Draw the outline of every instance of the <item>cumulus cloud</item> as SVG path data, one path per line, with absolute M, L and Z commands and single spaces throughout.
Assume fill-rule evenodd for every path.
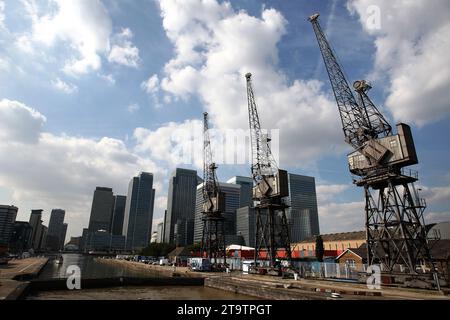
M 98 70 L 101 66 L 101 59 L 100 55 L 109 52 L 110 48 L 110 36 L 112 29 L 111 19 L 106 9 L 100 0 L 81 0 L 75 1 L 51 0 L 53 10 L 44 14 L 40 14 L 39 8 L 33 0 L 23 0 L 23 2 L 32 22 L 32 29 L 31 36 L 32 40 L 49 46 L 54 44 L 58 41 L 67 42 L 77 52 L 66 63 L 64 67 L 64 71 L 69 74 L 76 75 L 87 73 L 92 70 Z
M 139 54 L 139 50 L 131 41 L 133 34 L 131 30 L 127 28 L 124 28 L 118 33 L 113 36 L 112 40 L 113 44 L 110 52 L 108 57 L 108 61 L 126 66 L 131 67 L 137 68 L 139 64 L 140 59 Z
M 43 126 L 47 120 L 42 114 L 20 102 L 4 99 L 0 101 L 0 119 L 1 123 L 0 130 L 0 141 L 7 145 L 14 143 L 20 143 L 33 144 L 37 143 L 41 134 Z M 1 153 L 5 155 L 9 153 Z
M 141 89 L 148 93 L 155 93 L 158 91 L 159 87 L 159 80 L 157 75 L 155 74 L 154 74 L 147 80 L 142 82 L 141 85 Z
M 22 103 L 16 101 L 2 100 L 0 104 L 0 154 L 5 156 L 0 156 L 0 186 L 12 192 L 12 199 L 20 208 L 19 219 L 28 220 L 29 209 L 40 207 L 45 210 L 47 215 L 52 208 L 59 207 L 66 209 L 69 224 L 70 234 L 80 234 L 82 227 L 87 225 L 88 221 L 93 192 L 96 186 L 107 186 L 112 187 L 117 194 L 126 194 L 128 183 L 130 179 L 141 171 L 148 171 L 155 174 L 155 187 L 161 191 L 161 182 L 166 176 L 166 171 L 157 166 L 150 158 L 141 156 L 127 149 L 122 140 L 105 137 L 98 139 L 92 139 L 62 135 L 56 135 L 43 131 L 45 117 L 38 112 Z
M 376 49 L 375 58 L 374 75 L 379 78 L 381 84 L 387 79 L 388 94 L 386 104 L 396 120 L 414 123 L 421 126 L 444 117 L 450 112 L 450 97 L 447 92 L 450 85 L 450 74 L 449 70 L 450 60 L 448 53 L 450 49 L 450 20 L 448 19 L 449 5 L 447 1 L 425 1 L 352 0 L 347 3 L 350 12 L 358 14 L 364 30 L 375 38 L 375 45 Z M 373 28 L 370 22 L 373 21 L 373 6 L 380 8 L 380 28 Z
M 359 202 L 337 203 L 334 202 L 318 206 L 320 225 L 321 233 L 333 233 L 340 232 L 364 230 L 365 226 L 365 220 L 364 201 Z
M 280 129 L 280 166 L 298 166 L 316 159 L 325 154 L 341 151 L 343 146 L 339 120 L 334 101 L 322 92 L 322 83 L 315 80 L 296 79 L 291 81 L 277 68 L 278 58 L 277 45 L 286 31 L 287 22 L 279 11 L 263 8 L 260 17 L 254 17 L 243 11 L 235 11 L 228 2 L 220 3 L 216 1 L 168 1 L 159 1 L 165 32 L 175 48 L 174 56 L 165 66 L 160 85 L 161 89 L 176 98 L 188 99 L 193 96 L 198 97 L 210 114 L 212 123 L 219 129 L 248 129 L 245 74 L 249 71 L 253 73 L 255 94 L 263 127 L 269 129 Z M 310 143 L 313 136 L 315 143 Z
M 78 91 L 78 87 L 77 86 L 63 81 L 59 78 L 55 79 L 57 80 L 52 80 L 52 85 L 57 89 L 67 94 L 70 94 L 75 93 Z
M 326 202 L 327 202 L 344 191 L 348 189 L 352 185 L 342 184 L 333 184 L 329 185 L 320 185 L 316 186 L 316 191 L 318 199 L 319 204 Z
M 180 164 L 192 164 L 199 168 L 202 166 L 203 130 L 203 123 L 199 120 L 187 120 L 182 123 L 171 122 L 160 127 L 153 131 L 143 128 L 135 128 L 133 136 L 136 141 L 135 151 L 141 154 L 150 154 L 153 159 L 164 161 L 170 168 Z

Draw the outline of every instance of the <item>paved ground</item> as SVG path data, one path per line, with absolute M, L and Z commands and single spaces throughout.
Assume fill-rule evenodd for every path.
M 47 262 L 48 258 L 30 258 L 26 259 L 14 260 L 9 261 L 8 265 L 4 265 L 0 266 L 0 300 L 6 299 L 5 298 L 20 287 L 24 282 L 13 280 L 16 276 L 23 276 L 27 275 L 32 276 L 37 275 L 43 267 Z

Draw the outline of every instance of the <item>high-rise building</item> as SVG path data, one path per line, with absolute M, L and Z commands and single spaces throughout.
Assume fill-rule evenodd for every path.
M 89 227 L 88 226 L 89 232 L 94 232 L 100 230 L 105 230 L 106 232 L 110 232 L 111 222 L 112 218 L 113 204 L 113 192 L 111 188 L 97 187 L 94 193 L 90 216 Z
M 83 228 L 81 240 L 80 249 L 81 252 L 86 252 L 88 248 L 89 234 L 89 229 L 87 228 Z
M 35 250 L 39 250 L 40 248 L 40 243 L 42 235 L 42 209 L 31 210 L 30 218 L 29 222 L 32 228 L 31 243 L 31 248 Z
M 236 231 L 237 235 L 243 236 L 244 241 L 244 245 L 252 247 L 255 247 L 255 230 L 256 226 L 255 213 L 255 208 L 247 206 L 243 207 L 237 209 L 237 214 Z
M 7 248 L 9 245 L 14 229 L 14 224 L 17 216 L 18 208 L 14 206 L 4 205 L 0 205 L 0 247 Z
M 62 227 L 62 231 L 60 237 L 60 247 L 62 251 L 64 248 L 65 240 L 67 232 L 68 224 L 66 223 L 64 223 Z
M 290 206 L 287 211 L 287 216 L 290 226 L 290 238 L 291 242 L 296 242 L 301 241 L 312 236 L 320 234 L 316 193 L 314 177 L 300 175 L 289 173 L 288 177 L 289 193 L 290 195 L 287 202 Z
M 126 238 L 126 248 L 129 250 L 139 250 L 148 246 L 150 241 L 152 226 L 154 204 L 155 192 L 153 188 L 153 174 L 145 172 L 141 172 L 139 176 L 132 178 L 129 185 L 126 203 L 123 227 L 123 234 Z
M 59 209 L 52 209 L 48 229 L 48 233 L 46 241 L 46 249 L 53 251 L 58 251 L 63 249 L 61 246 L 61 240 L 63 231 L 63 227 L 65 215 L 65 210 Z
M 41 252 L 46 251 L 45 245 L 46 247 L 46 241 L 48 233 L 48 227 L 44 225 L 43 226 L 41 222 L 40 229 L 40 235 L 38 245 L 37 247 L 37 251 Z
M 124 217 L 126 202 L 126 196 L 121 195 L 117 195 L 115 196 L 114 197 L 114 202 L 112 220 L 111 233 L 114 235 L 122 235 L 123 229 L 123 225 Z
M 157 225 L 157 243 L 163 243 L 164 241 L 164 232 L 163 234 L 164 227 L 164 223 L 162 222 Z
M 29 222 L 19 221 L 14 222 L 14 227 L 10 242 L 10 251 L 14 253 L 19 254 L 26 252 L 31 248 L 31 242 L 32 228 Z
M 234 239 L 226 236 L 236 236 L 236 211 L 240 205 L 240 193 L 241 185 L 237 184 L 223 183 L 219 183 L 220 191 L 225 193 L 225 210 L 222 214 L 224 218 L 224 228 L 225 240 Z M 195 217 L 194 234 L 194 243 L 201 242 L 202 238 L 203 230 L 203 223 L 202 219 L 203 213 L 203 182 L 197 186 L 196 205 Z
M 252 193 L 253 185 L 253 179 L 249 177 L 237 176 L 235 176 L 227 181 L 227 183 L 232 184 L 237 184 L 241 186 L 240 193 L 240 200 L 239 207 L 248 207 L 246 206 L 252 207 L 253 205 Z
M 165 228 L 164 241 L 167 243 L 174 243 L 180 246 L 188 245 L 193 243 L 193 240 L 195 213 L 196 189 L 201 180 L 197 175 L 197 171 L 185 169 L 177 168 L 173 173 L 169 181 L 169 186 L 167 208 L 167 212 L 164 223 Z

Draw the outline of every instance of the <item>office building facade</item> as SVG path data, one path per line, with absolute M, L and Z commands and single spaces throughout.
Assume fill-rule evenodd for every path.
M 253 205 L 252 193 L 253 185 L 253 179 L 249 177 L 237 176 L 235 176 L 227 181 L 228 184 L 236 184 L 241 186 L 240 191 L 240 198 L 239 207 L 252 207 Z
M 164 223 L 162 222 L 157 225 L 157 243 L 163 243 L 164 241 Z
M 111 233 L 114 235 L 122 235 L 123 229 L 123 224 L 125 211 L 126 201 L 126 196 L 121 195 L 117 195 L 115 196 L 114 197 L 114 202 L 112 218 Z
M 13 253 L 20 254 L 27 251 L 31 248 L 31 244 L 32 228 L 29 222 L 21 221 L 16 221 L 14 224 L 13 232 L 11 236 L 10 245 L 10 251 Z
M 94 193 L 91 209 L 90 219 L 88 228 L 90 232 L 95 232 L 101 230 L 105 230 L 106 232 L 110 232 L 112 217 L 113 203 L 114 199 L 113 196 L 113 192 L 111 188 L 101 187 L 97 187 Z
M 63 235 L 64 227 L 65 210 L 59 209 L 53 209 L 51 212 L 49 224 L 48 229 L 48 233 L 46 241 L 46 248 L 51 251 L 58 251 L 63 249 L 61 246 L 61 239 Z
M 310 237 L 320 234 L 319 225 L 317 202 L 315 183 L 314 177 L 305 176 L 296 174 L 289 173 L 288 177 L 289 193 L 290 195 L 287 201 L 290 207 L 287 211 L 287 216 L 290 226 L 290 234 L 291 242 L 298 242 Z
M 237 235 L 239 235 L 243 237 L 244 242 L 244 246 L 255 247 L 255 230 L 256 226 L 255 211 L 254 207 L 245 206 L 247 207 L 242 207 L 237 209 L 236 230 Z
M 155 192 L 153 188 L 153 174 L 145 172 L 141 172 L 139 176 L 132 178 L 129 185 L 126 203 L 123 227 L 123 234 L 126 238 L 126 248 L 129 250 L 139 250 L 148 246 L 150 242 L 153 216 Z
M 238 184 L 223 183 L 219 183 L 219 185 L 221 192 L 225 193 L 225 212 L 222 214 L 224 218 L 224 228 L 225 240 L 227 240 L 227 235 L 236 236 L 236 211 L 240 205 L 240 194 L 241 186 Z M 203 230 L 203 219 L 202 221 L 203 213 L 203 183 L 202 183 L 197 186 L 196 204 L 195 218 L 194 229 L 194 243 L 201 242 L 202 238 Z
M 167 208 L 167 212 L 165 215 L 164 228 L 165 226 L 164 242 L 169 243 L 174 243 L 179 246 L 185 246 L 193 243 L 193 238 L 194 228 L 196 192 L 197 186 L 201 179 L 197 175 L 197 171 L 185 169 L 177 168 L 173 173 L 169 181 L 169 186 Z
M 14 229 L 14 222 L 15 224 L 18 208 L 14 206 L 4 205 L 0 205 L 0 247 L 7 248 L 9 245 Z

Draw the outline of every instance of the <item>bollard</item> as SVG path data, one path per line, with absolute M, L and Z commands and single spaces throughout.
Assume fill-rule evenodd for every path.
M 294 280 L 297 281 L 298 279 L 298 273 L 294 273 Z

